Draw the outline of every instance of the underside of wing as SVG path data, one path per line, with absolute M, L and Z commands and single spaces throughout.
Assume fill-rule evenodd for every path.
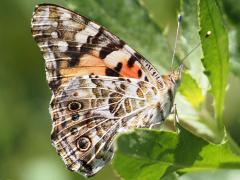
M 32 20 L 32 34 L 43 54 L 46 64 L 46 72 L 49 85 L 51 89 L 55 92 L 61 84 L 67 81 L 69 77 L 89 75 L 90 74 L 106 76 L 123 77 L 135 78 L 155 83 L 155 81 L 161 77 L 151 64 L 138 53 L 131 48 L 116 36 L 110 33 L 104 28 L 84 17 L 64 8 L 53 5 L 42 4 L 36 7 Z
M 111 159 L 113 154 L 112 147 L 112 143 L 116 133 L 120 130 L 126 130 L 137 127 L 149 127 L 156 115 L 158 110 L 156 106 L 157 96 L 157 89 L 149 83 L 137 79 L 127 78 L 99 76 L 90 75 L 90 76 L 77 77 L 73 78 L 66 84 L 61 89 L 52 99 L 50 110 L 53 122 L 52 143 L 70 170 L 78 172 L 87 176 L 93 175 L 97 172 Z
M 50 108 L 51 117 L 53 121 L 53 128 L 51 136 L 53 145 L 69 169 L 80 173 L 87 176 L 92 176 L 102 168 L 113 156 L 112 143 L 116 133 L 121 130 L 126 130 L 138 127 L 148 127 L 155 122 L 163 119 L 163 116 L 159 116 L 160 107 L 159 84 L 162 78 L 152 65 L 139 54 L 116 36 L 112 34 L 102 27 L 86 18 L 71 11 L 55 5 L 44 4 L 36 7 L 32 20 L 32 34 L 43 54 L 46 66 L 46 73 L 49 86 L 53 93 Z

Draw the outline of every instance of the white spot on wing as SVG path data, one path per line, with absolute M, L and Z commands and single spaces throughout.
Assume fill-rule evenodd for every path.
M 60 20 L 69 20 L 71 18 L 71 14 L 67 12 L 63 12 L 60 16 Z M 62 12 L 61 8 L 59 11 Z
M 84 35 L 80 32 L 78 32 L 77 34 L 76 32 L 75 39 L 76 41 L 80 43 L 83 43 L 81 42 L 85 43 L 87 39 L 88 36 Z
M 89 26 L 91 26 L 96 29 L 99 29 L 101 27 L 99 25 L 93 22 L 89 22 Z
M 49 59 L 55 59 L 55 58 L 54 54 L 50 51 L 51 52 L 45 53 L 44 52 L 43 56 L 46 61 Z
M 72 26 L 73 22 L 72 24 L 72 21 L 68 20 L 65 20 L 62 22 L 63 26 L 68 26 L 66 27 L 71 26 Z
M 107 62 L 106 63 L 113 67 L 116 67 L 118 63 L 122 61 L 123 60 L 128 60 L 130 58 L 130 54 L 125 53 L 125 52 L 120 49 L 121 50 L 115 51 L 114 51 L 105 57 L 107 58 L 103 59 Z
M 33 17 L 32 27 L 37 26 L 34 28 L 37 28 L 41 30 L 45 30 L 50 28 L 51 24 L 49 24 L 49 15 L 50 13 L 49 8 L 43 8 L 43 9 L 36 13 Z
M 56 28 L 58 25 L 58 21 L 57 23 L 56 21 L 52 23 L 52 26 Z
M 43 8 L 43 9 L 41 12 L 40 10 L 38 16 L 43 18 L 44 19 L 48 19 L 49 17 L 49 8 L 47 7 L 48 8 Z M 37 17 L 37 16 L 36 15 L 36 17 Z
M 124 133 L 128 131 L 128 129 L 124 127 L 120 127 L 117 131 L 117 132 L 122 133 Z
M 51 34 L 52 38 L 58 38 L 58 36 L 57 32 L 52 32 Z
M 124 48 L 129 52 L 132 54 L 136 53 L 135 52 L 130 46 L 126 45 L 124 45 Z
M 87 38 L 90 36 L 94 36 L 96 35 L 98 31 L 95 30 L 89 26 L 86 26 L 86 28 L 84 30 L 80 31 L 77 33 L 76 32 L 75 39 L 78 43 L 85 43 L 87 42 Z
M 68 43 L 64 41 L 59 41 L 58 43 L 58 47 L 60 52 L 64 52 L 67 51 L 68 47 Z

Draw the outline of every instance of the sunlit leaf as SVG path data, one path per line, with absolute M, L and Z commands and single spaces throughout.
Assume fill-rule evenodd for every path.
M 240 157 L 232 153 L 228 143 L 217 145 L 209 144 L 205 141 L 197 137 L 182 129 L 179 135 L 169 132 L 164 132 L 140 129 L 133 131 L 133 132 L 121 135 L 117 141 L 117 152 L 113 164 L 118 173 L 125 179 L 147 179 L 156 180 L 163 176 L 168 175 L 175 171 L 182 173 L 218 169 L 240 169 Z
M 240 11 L 240 1 L 236 0 L 230 0 L 226 1 L 222 0 L 221 2 L 222 4 L 222 8 L 224 11 L 226 15 L 228 22 L 229 33 L 228 34 L 229 38 L 229 42 L 230 60 L 230 69 L 232 73 L 238 77 L 240 77 L 240 33 L 239 17 Z
M 201 89 L 194 79 L 187 73 L 183 73 L 182 76 L 182 83 L 179 89 L 179 92 L 186 98 L 188 102 L 190 102 L 193 107 L 198 108 L 201 104 L 203 102 L 204 98 L 202 94 L 202 90 Z
M 224 135 L 222 117 L 224 105 L 224 101 L 226 90 L 227 81 L 228 75 L 229 59 L 228 44 L 228 37 L 225 29 L 220 11 L 216 1 L 214 0 L 210 1 L 206 0 L 199 0 L 199 23 L 201 28 L 199 33 L 201 38 L 203 53 L 204 57 L 202 60 L 205 69 L 205 73 L 207 76 L 211 85 L 211 92 L 214 98 L 215 117 L 218 122 L 219 131 L 222 131 L 222 136 Z M 206 36 L 207 33 L 211 34 L 207 39 Z

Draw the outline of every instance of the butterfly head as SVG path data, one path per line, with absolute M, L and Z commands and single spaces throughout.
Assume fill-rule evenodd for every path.
M 162 75 L 162 77 L 165 83 L 166 86 L 167 84 L 167 87 L 172 89 L 174 90 L 180 85 L 181 81 L 182 73 L 183 65 L 180 65 L 177 69 L 171 72 L 170 74 L 166 75 Z
M 180 85 L 182 76 L 183 65 L 182 64 L 176 69 L 178 70 L 173 71 L 169 76 L 172 83 L 177 87 Z
M 181 82 L 182 73 L 183 65 L 180 65 L 177 69 L 173 71 L 169 74 L 168 75 L 164 75 L 162 76 L 164 83 L 166 86 L 166 90 L 167 90 L 166 92 L 170 98 L 171 103 L 173 103 L 173 100 L 177 91 L 177 89 L 179 86 Z

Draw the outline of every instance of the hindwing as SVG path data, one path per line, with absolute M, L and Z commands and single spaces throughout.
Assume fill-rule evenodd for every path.
M 68 168 L 77 172 L 81 172 L 87 176 L 93 175 L 105 165 L 105 163 L 111 159 L 113 154 L 112 147 L 112 142 L 115 136 L 118 131 L 127 130 L 137 127 L 149 127 L 158 111 L 153 100 L 157 98 L 157 89 L 149 83 L 136 79 L 123 78 L 89 75 L 91 76 L 76 77 L 72 78 L 68 83 L 62 85 L 61 90 L 56 93 L 51 102 L 50 110 L 53 122 L 52 143 L 60 154 Z

